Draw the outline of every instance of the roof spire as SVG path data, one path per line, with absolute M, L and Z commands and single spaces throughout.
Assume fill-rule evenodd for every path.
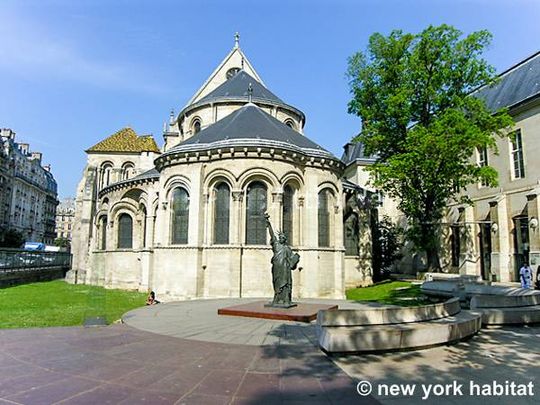
M 170 114 L 169 121 L 169 125 L 173 125 L 174 123 L 174 109 L 171 109 Z
M 253 89 L 251 81 L 248 86 L 248 102 L 251 103 L 252 101 L 252 99 Z
M 238 48 L 239 48 L 239 44 L 240 36 L 238 32 L 236 32 L 234 37 L 235 39 L 235 46 L 233 47 Z

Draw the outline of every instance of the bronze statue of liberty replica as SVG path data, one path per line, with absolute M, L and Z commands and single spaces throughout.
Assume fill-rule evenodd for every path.
M 273 256 L 271 260 L 272 266 L 272 277 L 274 292 L 274 296 L 273 301 L 264 306 L 284 308 L 290 308 L 297 305 L 291 302 L 292 295 L 292 272 L 297 267 L 300 257 L 296 252 L 295 254 L 287 243 L 287 238 L 283 232 L 278 232 L 276 237 L 269 219 L 269 214 L 265 212 L 266 224 L 270 234 Z

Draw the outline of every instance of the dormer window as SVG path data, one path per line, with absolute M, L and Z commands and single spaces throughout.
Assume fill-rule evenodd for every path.
M 285 124 L 286 125 L 294 130 L 296 130 L 296 128 L 294 122 L 291 120 L 289 119 L 284 122 Z
M 227 80 L 230 79 L 236 75 L 240 70 L 241 69 L 237 67 L 233 67 L 227 71 L 226 76 Z
M 193 134 L 197 134 L 201 129 L 201 121 L 199 119 L 195 119 L 192 125 L 193 130 Z

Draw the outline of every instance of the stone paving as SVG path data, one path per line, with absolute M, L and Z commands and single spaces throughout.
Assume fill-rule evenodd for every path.
M 162 304 L 137 310 L 137 316 L 159 313 L 165 314 L 160 323 L 150 324 L 155 333 L 168 330 L 184 337 L 169 336 L 136 329 L 126 325 L 86 328 L 82 327 L 0 330 L 0 404 L 143 404 L 359 404 L 379 403 L 371 398 L 360 398 L 356 391 L 356 383 L 318 350 L 313 341 L 313 325 L 286 325 L 282 322 L 265 321 L 276 324 L 266 329 L 270 344 L 260 345 L 261 339 L 255 338 L 258 344 L 229 344 L 216 342 L 226 340 L 224 332 L 214 339 L 210 338 L 212 331 L 230 323 L 229 332 L 239 328 L 246 332 L 230 340 L 243 341 L 246 336 L 259 336 L 259 324 L 252 324 L 253 319 L 245 318 L 246 324 L 233 317 L 226 317 L 224 323 L 210 327 L 215 320 L 210 314 L 209 304 L 215 307 L 217 302 L 186 302 L 184 314 L 178 316 L 179 322 L 175 322 L 174 310 L 178 304 Z M 209 311 L 208 319 L 201 315 Z
M 533 398 L 449 396 L 421 400 L 420 386 L 414 395 L 360 397 L 355 390 L 358 380 L 369 380 L 376 390 L 378 383 L 394 384 L 467 383 L 472 380 L 478 383 L 513 381 L 517 383 L 540 382 L 540 327 L 487 329 L 471 339 L 453 346 L 446 346 L 412 352 L 327 358 L 316 346 L 314 325 L 301 323 L 221 316 L 217 316 L 217 308 L 249 300 L 228 299 L 191 301 L 158 305 L 134 310 L 125 316 L 128 325 L 86 328 L 82 327 L 0 330 L 0 404 L 257 404 L 338 404 L 493 403 L 531 404 L 539 402 Z M 340 308 L 359 307 L 354 303 L 340 302 Z M 535 394 L 540 395 L 536 386 Z
M 389 395 L 374 395 L 382 404 L 430 404 L 434 403 L 455 404 L 489 404 L 493 403 L 510 404 L 538 404 L 540 393 L 540 326 L 526 326 L 483 329 L 472 338 L 454 345 L 437 347 L 418 351 L 354 356 L 333 357 L 334 361 L 353 378 L 358 381 L 366 380 L 370 382 L 376 391 L 377 384 L 416 384 L 415 395 L 403 395 L 396 397 Z M 480 396 L 470 395 L 471 381 L 478 385 L 498 383 L 504 385 L 506 381 L 518 384 L 526 384 L 530 382 L 534 384 L 533 396 L 516 396 L 508 395 Z M 463 396 L 457 395 L 432 396 L 426 400 L 422 400 L 422 384 L 452 384 L 455 380 L 456 384 L 463 384 Z
M 218 308 L 231 306 L 252 301 L 257 301 L 261 299 L 230 299 L 197 300 L 167 303 L 133 310 L 123 316 L 123 321 L 127 324 L 138 329 L 165 335 L 207 342 L 228 343 L 247 345 L 282 345 L 317 346 L 314 323 L 308 324 L 300 322 L 283 321 L 221 315 L 217 315 Z M 369 304 L 361 304 L 350 301 L 303 299 L 302 302 L 311 303 L 339 304 L 339 308 L 359 308 L 373 306 Z

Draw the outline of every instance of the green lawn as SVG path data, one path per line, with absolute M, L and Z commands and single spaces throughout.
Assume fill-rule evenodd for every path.
M 122 314 L 132 309 L 145 305 L 146 294 L 130 291 L 105 289 L 101 287 L 69 284 L 61 280 L 28 284 L 0 289 L 0 328 L 16 328 L 82 325 L 85 319 L 101 316 L 105 317 L 109 324 L 121 318 Z
M 389 305 L 410 306 L 415 306 L 424 305 L 432 303 L 429 298 L 422 295 L 419 285 L 414 285 L 410 282 L 398 281 L 385 281 L 371 286 L 347 290 L 346 295 L 347 299 L 359 301 L 376 302 Z

